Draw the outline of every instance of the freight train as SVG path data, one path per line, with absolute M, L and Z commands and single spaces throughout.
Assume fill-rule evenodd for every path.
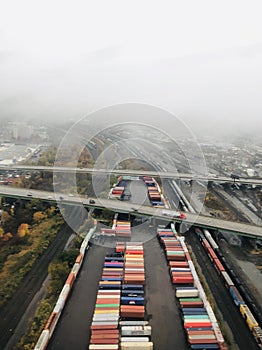
M 260 326 L 262 317 L 259 311 L 256 307 L 254 303 L 248 294 L 245 288 L 232 269 L 226 261 L 226 260 L 219 248 L 218 244 L 215 241 L 208 230 L 203 229 L 203 231 L 196 227 L 195 231 L 199 239 L 207 253 L 216 270 L 223 280 L 234 302 L 243 318 L 244 318 L 249 329 L 252 333 L 256 340 L 260 348 L 262 349 L 262 330 Z

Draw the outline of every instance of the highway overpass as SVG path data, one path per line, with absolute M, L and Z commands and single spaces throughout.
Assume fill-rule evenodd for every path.
M 230 177 L 222 176 L 216 176 L 212 174 L 206 175 L 193 174 L 173 172 L 167 171 L 146 171 L 140 170 L 106 169 L 84 168 L 71 167 L 43 166 L 14 165 L 0 165 L 0 170 L 11 170 L 34 171 L 45 171 L 59 173 L 79 173 L 92 174 L 107 174 L 119 176 L 121 175 L 140 176 L 151 176 L 153 177 L 158 176 L 162 178 L 171 179 L 177 179 L 189 181 L 191 180 L 200 181 L 211 181 L 221 183 L 232 183 L 256 185 L 262 185 L 262 178 L 256 178 L 242 177 L 239 179 L 235 179 L 235 180 Z
M 187 218 L 182 220 L 179 218 L 173 218 L 172 216 L 173 210 L 164 209 L 164 216 L 162 209 L 141 205 L 140 206 L 130 203 L 124 201 L 95 198 L 86 198 L 78 196 L 78 194 L 62 194 L 44 191 L 23 189 L 5 186 L 0 186 L 0 196 L 6 196 L 16 198 L 23 198 L 29 200 L 34 198 L 67 205 L 82 205 L 87 207 L 98 208 L 102 209 L 107 208 L 115 212 L 130 213 L 137 216 L 161 219 L 168 222 L 173 221 L 180 223 L 183 221 L 188 227 L 192 225 L 204 228 L 248 236 L 251 237 L 262 239 L 262 226 L 258 226 L 244 223 L 228 221 L 206 216 L 189 213 L 186 214 Z M 96 204 L 89 204 L 90 199 L 94 200 Z

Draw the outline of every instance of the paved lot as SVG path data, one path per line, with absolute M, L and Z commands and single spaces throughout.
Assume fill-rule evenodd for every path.
M 147 307 L 146 309 L 150 324 L 152 327 L 152 340 L 154 343 L 154 350 L 169 350 L 180 349 L 178 350 L 188 349 L 186 344 L 185 335 L 183 330 L 181 318 L 175 296 L 174 290 L 171 281 L 165 255 L 159 244 L 158 239 L 155 237 L 144 244 L 145 256 L 146 284 L 146 295 Z
M 98 285 L 102 272 L 104 258 L 106 254 L 112 251 L 112 249 L 99 246 L 92 246 L 88 251 L 85 257 L 82 268 L 67 302 L 47 350 L 70 350 L 75 349 L 80 350 L 84 350 L 88 349 L 90 334 L 90 327 L 97 295 Z

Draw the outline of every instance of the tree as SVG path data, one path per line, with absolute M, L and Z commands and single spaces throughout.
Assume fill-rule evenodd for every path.
M 7 211 L 3 211 L 2 214 L 1 219 L 2 223 L 5 223 L 10 217 L 10 216 Z
M 34 213 L 33 216 L 33 221 L 35 222 L 39 222 L 47 218 L 47 215 L 41 211 L 38 211 Z
M 17 236 L 21 238 L 24 237 L 29 234 L 29 225 L 25 223 L 23 223 L 19 225 L 17 232 Z

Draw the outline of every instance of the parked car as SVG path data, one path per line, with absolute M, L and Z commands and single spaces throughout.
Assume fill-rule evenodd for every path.
M 95 200 L 91 199 L 89 201 L 90 204 L 95 204 Z

